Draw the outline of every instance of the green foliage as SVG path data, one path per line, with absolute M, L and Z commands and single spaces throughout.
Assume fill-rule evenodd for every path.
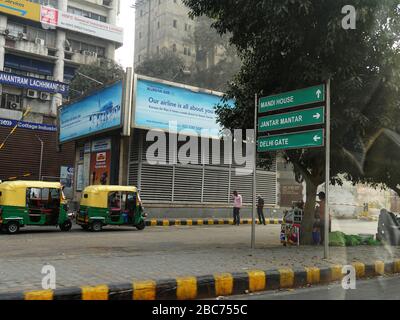
M 145 59 L 142 63 L 138 65 L 135 71 L 136 73 L 169 81 L 173 81 L 187 84 L 207 89 L 224 92 L 228 87 L 229 83 L 240 69 L 241 63 L 236 48 L 229 43 L 229 36 L 219 34 L 211 27 L 213 20 L 204 16 L 196 19 L 193 35 L 187 37 L 187 42 L 194 43 L 195 48 L 196 62 L 191 65 L 187 65 L 184 60 L 180 58 L 178 54 L 165 50 L 161 53 L 157 54 Z
M 172 52 L 166 52 L 161 54 L 152 56 L 151 58 L 146 59 L 139 65 L 135 69 L 135 73 L 151 77 L 159 78 L 165 80 L 170 81 L 185 82 L 186 76 L 183 71 L 184 67 L 184 62 L 179 56 Z
M 213 25 L 220 34 L 231 33 L 231 43 L 235 45 L 243 62 L 242 68 L 227 92 L 228 97 L 236 99 L 237 103 L 233 110 L 225 106 L 219 106 L 218 113 L 220 122 L 228 128 L 253 128 L 254 95 L 264 96 L 309 86 L 332 79 L 332 145 L 331 174 L 333 183 L 342 183 L 338 175 L 342 173 L 349 179 L 356 182 L 386 183 L 387 169 L 371 176 L 365 167 L 371 149 L 382 134 L 383 129 L 396 131 L 400 108 L 398 98 L 400 81 L 399 74 L 400 58 L 398 45 L 400 38 L 400 18 L 398 2 L 394 0 L 345 0 L 227 0 L 223 1 L 203 0 L 182 0 L 191 8 L 193 17 L 204 15 L 216 19 Z M 294 165 L 297 180 L 305 180 L 308 189 L 312 190 L 325 181 L 325 155 L 323 149 L 287 151 L 282 156 Z M 343 7 L 351 3 L 357 9 L 357 24 L 355 30 L 343 30 L 341 23 L 344 16 L 341 12 Z M 307 200 L 304 226 L 311 235 L 312 215 L 315 200 L 312 192 Z M 389 168 L 397 174 L 398 166 Z
M 356 235 L 346 235 L 346 234 L 342 232 L 337 231 L 335 232 L 331 232 L 329 235 L 329 245 L 334 247 L 338 247 L 359 246 L 361 245 L 378 246 L 382 243 L 374 239 L 374 235 L 363 239 L 363 237 Z
M 329 235 L 329 245 L 335 247 L 345 247 L 346 245 L 346 241 L 345 234 L 342 232 L 331 232 Z
M 115 62 L 108 60 L 104 59 L 100 59 L 97 63 L 90 65 L 83 65 L 76 71 L 87 76 L 105 84 L 124 78 L 124 71 L 123 67 Z M 72 81 L 70 85 L 71 91 L 70 98 L 74 99 L 82 95 L 81 93 L 93 90 L 101 86 L 100 84 L 78 74 L 76 74 Z

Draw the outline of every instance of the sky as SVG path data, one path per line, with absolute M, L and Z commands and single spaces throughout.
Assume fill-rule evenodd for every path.
M 118 25 L 124 28 L 124 45 L 116 51 L 116 59 L 124 68 L 133 66 L 134 39 L 135 31 L 134 33 L 135 23 L 135 9 L 130 7 L 134 2 L 134 0 L 121 0 L 121 10 L 120 14 L 118 18 Z

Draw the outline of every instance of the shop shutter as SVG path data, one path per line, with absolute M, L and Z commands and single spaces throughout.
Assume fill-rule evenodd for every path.
M 141 182 L 141 194 L 143 199 L 149 201 L 172 201 L 172 190 L 173 168 L 172 166 L 154 166 L 143 163 L 142 167 Z
M 137 162 L 139 159 L 139 144 L 137 139 L 132 139 L 131 145 L 130 148 L 130 162 Z
M 19 179 L 26 179 L 35 180 L 39 179 L 40 153 L 41 144 L 36 135 L 40 137 L 44 143 L 42 177 L 48 181 L 57 181 L 60 176 L 60 166 L 73 166 L 75 155 L 75 142 L 64 143 L 58 153 L 57 148 L 57 142 L 58 138 L 56 132 L 35 131 L 19 128 L 10 136 L 4 147 L 0 152 L 0 180 L 6 180 L 13 176 Z M 0 127 L 0 137 L 5 138 L 9 133 L 12 128 L 4 127 Z M 28 177 L 23 176 L 28 173 L 32 175 Z
M 155 154 L 151 154 L 147 155 L 147 151 L 149 147 L 156 143 L 155 141 L 146 141 L 146 139 L 147 131 L 142 131 L 141 129 L 140 134 L 140 138 L 142 141 L 143 149 L 142 156 L 142 160 L 147 163 L 151 161 L 152 162 L 156 161 L 160 159 L 160 153 L 164 153 L 166 156 L 166 163 L 159 163 L 157 164 L 162 165 L 169 164 L 169 138 L 167 134 L 166 135 L 166 143 L 163 147 L 160 143 L 160 147 L 159 149 Z
M 277 183 L 275 174 L 273 174 L 263 171 L 257 171 L 257 194 L 258 194 L 262 196 L 264 200 L 266 205 L 271 204 L 275 205 L 277 201 L 277 195 L 276 197 L 277 187 Z
M 138 186 L 138 164 L 132 163 L 129 166 L 129 171 L 128 184 L 131 186 Z
M 228 203 L 229 199 L 229 170 L 221 170 L 209 168 L 205 168 L 204 187 L 204 193 L 203 202 L 208 203 Z
M 250 204 L 252 203 L 252 191 L 253 179 L 253 175 L 236 175 L 236 174 L 235 170 L 232 170 L 231 185 L 231 189 L 230 193 L 231 193 L 236 190 L 240 194 L 242 195 L 243 199 L 243 203 Z
M 174 197 L 174 201 L 183 202 L 194 202 L 201 203 L 202 179 L 202 167 L 188 166 L 176 166 L 175 181 Z

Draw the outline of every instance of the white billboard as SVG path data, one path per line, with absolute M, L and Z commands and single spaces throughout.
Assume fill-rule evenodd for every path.
M 133 123 L 133 127 L 151 130 L 156 129 L 168 131 L 171 123 L 176 123 L 177 131 L 188 129 L 196 131 L 197 134 L 204 134 L 203 130 L 207 130 L 210 138 L 219 138 L 222 127 L 218 122 L 215 107 L 219 104 L 223 104 L 222 97 L 222 93 L 160 80 L 143 76 L 137 76 L 135 83 L 135 93 Z M 234 108 L 234 101 L 231 100 L 224 102 Z
M 48 25 L 55 26 L 60 28 L 82 33 L 95 37 L 112 41 L 121 44 L 123 43 L 123 28 L 85 17 L 58 10 L 54 8 L 46 7 L 41 7 L 41 22 Z

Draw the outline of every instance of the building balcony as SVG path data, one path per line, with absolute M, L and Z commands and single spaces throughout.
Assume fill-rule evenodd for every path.
M 47 46 L 42 39 L 36 39 L 36 41 L 6 39 L 5 47 L 10 50 L 19 52 L 34 56 L 47 57 L 55 60 L 56 50 Z
M 17 41 L 15 44 L 15 49 L 26 52 L 38 55 L 47 56 L 48 54 L 48 49 L 44 44 L 44 43 L 24 41 Z

